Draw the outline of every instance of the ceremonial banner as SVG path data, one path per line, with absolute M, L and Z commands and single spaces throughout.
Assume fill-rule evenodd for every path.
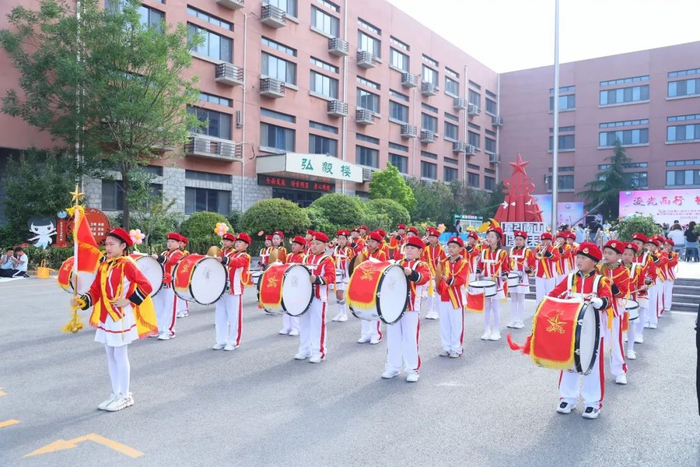
M 270 309 L 278 309 L 281 307 L 284 276 L 285 272 L 292 264 L 281 264 L 279 265 L 272 265 L 266 269 L 260 279 L 259 290 L 259 303 L 263 308 Z
M 467 291 L 467 297 L 466 310 L 472 312 L 479 313 L 483 313 L 485 308 L 485 296 L 483 292 L 477 293 L 472 293 Z
M 700 189 L 681 189 L 677 190 L 649 190 L 620 192 L 619 199 L 619 217 L 625 217 L 635 215 L 653 216 L 655 222 L 661 224 L 666 223 L 670 225 L 677 219 L 683 226 L 693 220 L 697 222 L 700 217 Z
M 582 302 L 570 300 L 562 300 L 551 297 L 546 298 L 540 303 L 533 319 L 532 337 L 530 344 L 530 355 L 533 362 L 539 366 L 552 369 L 566 370 L 572 367 L 574 362 L 574 352 L 577 323 L 579 313 L 582 307 Z
M 347 287 L 347 303 L 349 307 L 361 310 L 367 310 L 375 308 L 376 304 L 377 291 L 379 286 L 379 281 L 382 273 L 390 263 L 384 262 L 365 261 L 355 268 Z

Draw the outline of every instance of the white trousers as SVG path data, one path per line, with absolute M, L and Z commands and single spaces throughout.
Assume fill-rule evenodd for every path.
M 177 303 L 176 305 L 177 313 L 180 314 L 188 314 L 189 310 L 189 302 L 185 300 L 183 300 L 176 296 L 175 298 Z
M 432 284 L 433 288 L 433 292 L 432 297 L 429 293 L 429 286 L 427 283 L 424 289 L 428 294 L 427 303 L 427 312 L 434 312 L 438 310 L 440 299 L 439 295 L 438 295 L 434 279 L 431 279 Z
M 105 345 L 105 349 L 107 354 L 108 368 L 110 376 L 111 385 L 113 394 L 117 395 L 128 396 L 130 383 L 130 364 L 128 358 L 128 345 L 113 347 Z
M 518 321 L 524 321 L 525 304 L 525 293 L 518 293 L 510 292 L 511 308 L 511 320 Z
M 537 277 L 536 280 L 536 300 L 538 305 L 546 295 L 547 296 L 556 285 L 557 283 L 555 278 L 551 278 L 549 279 Z
M 216 343 L 222 345 L 230 344 L 238 347 L 240 343 L 242 328 L 242 320 L 241 309 L 242 295 L 235 295 L 225 292 L 215 304 L 215 321 Z
M 582 396 L 585 407 L 602 408 L 602 404 L 604 392 L 604 353 L 603 349 L 604 345 L 604 338 L 601 337 L 599 344 L 599 353 L 593 368 L 590 374 L 584 376 L 574 372 L 564 371 L 560 372 L 559 384 L 560 400 L 571 404 L 575 404 L 579 396 Z M 581 380 L 583 380 L 582 389 L 581 386 Z
M 405 364 L 406 373 L 418 373 L 421 362 L 419 354 L 419 342 L 420 324 L 419 313 L 414 311 L 406 311 L 396 324 L 387 326 L 387 361 L 385 367 L 385 371 L 400 372 L 403 364 Z
M 382 340 L 383 334 L 381 331 L 381 321 L 371 321 L 360 319 L 361 323 L 361 338 L 366 338 L 378 340 Z
M 649 323 L 648 318 L 649 313 L 648 306 L 640 306 L 639 311 L 639 317 L 636 321 L 635 326 L 635 334 L 643 337 L 643 334 L 645 323 Z M 629 340 L 629 334 L 628 336 L 628 342 Z
M 664 311 L 670 311 L 672 305 L 672 301 L 674 282 L 669 280 L 664 282 Z
M 308 311 L 298 318 L 300 331 L 300 339 L 299 352 L 311 356 L 319 356 L 324 360 L 326 357 L 326 316 L 327 304 L 317 298 L 313 298 L 311 305 Z
M 294 330 L 298 332 L 300 331 L 299 317 L 293 317 L 284 312 L 283 317 L 283 329 L 289 332 Z
M 175 336 L 175 331 L 177 308 L 177 300 L 173 288 L 167 288 L 163 287 L 160 291 L 153 299 L 155 308 L 159 333 L 168 332 L 170 336 Z
M 443 350 L 449 352 L 456 352 L 459 354 L 463 353 L 464 321 L 464 309 L 461 307 L 455 309 L 450 301 L 440 301 L 438 306 L 440 322 L 440 334 Z
M 611 363 L 610 370 L 613 376 L 618 376 L 627 373 L 626 359 L 623 344 L 622 322 L 624 315 L 621 315 L 613 318 L 613 326 L 612 330 L 607 330 L 608 340 L 611 344 Z
M 641 306 L 639 310 L 640 316 L 636 321 L 630 321 L 629 324 L 627 334 L 627 353 L 634 350 L 634 341 L 636 337 L 637 332 L 637 328 L 642 317 L 641 315 L 642 311 Z
M 655 283 L 648 291 L 649 302 L 648 311 L 646 319 L 648 323 L 653 324 L 658 324 L 658 312 L 657 308 L 658 292 L 658 287 Z
M 498 305 L 499 299 L 495 297 L 484 297 L 484 324 L 486 330 L 499 330 L 500 324 L 500 314 Z

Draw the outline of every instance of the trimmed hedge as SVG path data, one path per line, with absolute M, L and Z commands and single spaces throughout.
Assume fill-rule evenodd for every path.
M 259 201 L 252 206 L 241 216 L 240 221 L 241 229 L 255 239 L 259 230 L 267 233 L 271 233 L 276 230 L 282 230 L 286 237 L 303 234 L 310 228 L 311 224 L 308 213 L 296 204 L 288 200 L 277 198 L 273 198 Z

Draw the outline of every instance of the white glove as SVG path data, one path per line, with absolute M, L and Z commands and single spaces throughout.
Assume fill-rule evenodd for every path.
M 596 297 L 592 299 L 591 298 L 591 303 L 595 309 L 599 309 L 602 308 L 603 304 L 603 300 L 600 298 Z

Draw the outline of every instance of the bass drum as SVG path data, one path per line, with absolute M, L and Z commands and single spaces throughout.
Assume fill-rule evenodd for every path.
M 364 261 L 355 268 L 347 287 L 347 302 L 353 315 L 360 319 L 371 321 L 380 320 L 387 324 L 394 324 L 402 317 L 408 305 L 409 297 L 409 282 L 402 267 L 386 262 Z
M 152 291 L 150 295 L 153 297 L 160 291 L 163 286 L 163 282 L 164 270 L 162 265 L 155 259 L 147 255 L 139 253 L 134 253 L 129 256 L 135 261 L 138 268 L 148 280 L 152 287 Z
M 260 306 L 269 313 L 276 314 L 286 313 L 291 316 L 296 317 L 303 315 L 310 308 L 313 297 L 313 286 L 310 281 L 311 274 L 305 265 L 294 263 L 289 264 L 272 264 L 265 270 L 258 283 L 258 297 Z
M 227 270 L 217 259 L 202 255 L 190 254 L 178 262 L 173 273 L 173 284 L 175 293 L 181 300 L 193 301 L 202 305 L 210 305 L 217 301 L 225 292 L 227 284 Z

